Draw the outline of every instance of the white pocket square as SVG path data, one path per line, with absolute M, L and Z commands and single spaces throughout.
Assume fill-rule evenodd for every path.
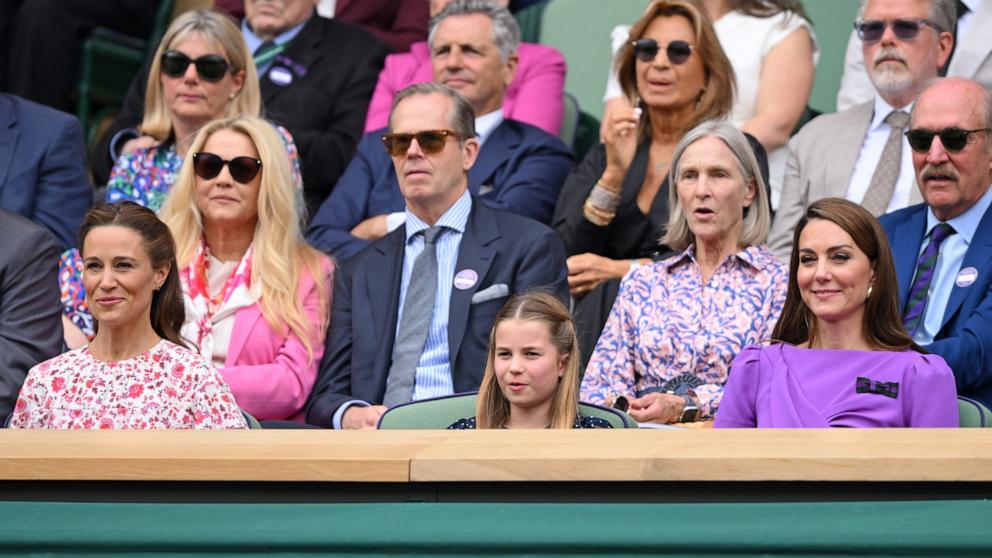
M 483 290 L 476 292 L 471 299 L 471 304 L 475 304 L 508 296 L 509 294 L 509 289 L 507 285 L 503 283 L 498 283 L 490 286 Z

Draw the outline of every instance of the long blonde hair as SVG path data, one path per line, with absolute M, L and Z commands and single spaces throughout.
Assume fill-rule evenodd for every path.
M 173 133 L 172 114 L 164 99 L 161 82 L 161 55 L 193 33 L 199 34 L 204 40 L 217 44 L 224 52 L 232 73 L 245 71 L 243 87 L 225 107 L 225 118 L 241 114 L 260 115 L 262 106 L 257 70 L 240 30 L 228 16 L 209 10 L 196 10 L 181 15 L 174 20 L 164 34 L 153 57 L 146 88 L 144 116 L 139 128 L 142 133 L 163 141 Z
M 242 115 L 237 117 L 213 121 L 201 129 L 190 148 L 175 184 L 162 209 L 162 219 L 170 228 L 176 241 L 178 265 L 182 268 L 191 265 L 204 232 L 202 215 L 196 201 L 196 179 L 192 156 L 201 149 L 211 135 L 220 130 L 230 130 L 248 136 L 255 146 L 262 164 L 258 198 L 258 218 L 254 232 L 251 271 L 252 283 L 260 282 L 262 314 L 270 326 L 278 332 L 286 327 L 302 341 L 311 359 L 313 355 L 312 339 L 315 332 L 322 331 L 327 315 L 327 291 L 333 264 L 325 256 L 305 242 L 302 230 L 302 193 L 294 184 L 289 160 L 282 140 L 270 123 L 256 116 Z M 314 280 L 320 294 L 321 316 L 317 323 L 311 323 L 297 294 L 301 265 Z
M 551 341 L 560 355 L 566 358 L 565 371 L 553 394 L 549 415 L 551 428 L 573 428 L 578 411 L 579 381 L 579 363 L 580 357 L 574 323 L 567 309 L 555 295 L 540 290 L 512 296 L 498 314 L 491 331 L 486 366 L 477 401 L 476 422 L 477 429 L 499 429 L 510 419 L 510 404 L 500 388 L 495 371 L 495 332 L 500 323 L 509 320 L 537 321 L 544 324 L 548 329 Z

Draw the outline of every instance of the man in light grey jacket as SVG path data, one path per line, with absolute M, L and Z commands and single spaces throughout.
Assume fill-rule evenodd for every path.
M 781 202 L 769 236 L 770 249 L 783 261 L 788 261 L 792 247 L 794 229 L 810 203 L 825 197 L 841 197 L 864 205 L 877 216 L 921 201 L 915 182 L 910 149 L 904 136 L 914 99 L 933 80 L 950 55 L 953 43 L 952 29 L 955 21 L 954 0 L 867 0 L 857 22 L 857 31 L 862 43 L 862 54 L 875 91 L 874 99 L 843 111 L 818 117 L 806 125 L 789 142 L 790 157 L 787 165 Z

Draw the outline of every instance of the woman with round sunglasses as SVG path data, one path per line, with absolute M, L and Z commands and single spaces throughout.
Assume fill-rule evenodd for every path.
M 788 154 L 785 144 L 804 116 L 807 101 L 811 92 L 819 50 L 812 26 L 800 2 L 796 0 L 701 0 L 700 4 L 711 18 L 717 36 L 734 70 L 737 88 L 729 120 L 759 140 L 768 153 L 773 208 L 777 208 Z M 604 98 L 604 128 L 613 109 L 631 106 L 621 90 L 615 72 L 611 69 Z M 616 27 L 611 34 L 614 55 L 628 38 L 629 25 Z
M 631 41 L 622 48 L 618 56 L 621 84 L 634 109 L 614 110 L 601 145 L 591 151 L 566 180 L 559 198 L 552 224 L 565 243 L 568 254 L 569 288 L 577 301 L 575 310 L 584 362 L 595 345 L 622 278 L 629 270 L 672 254 L 673 250 L 659 242 L 669 217 L 668 174 L 674 148 L 686 132 L 707 119 L 724 119 L 729 115 L 735 89 L 733 70 L 719 43 L 707 13 L 693 0 L 655 0 L 631 29 Z M 752 143 L 767 183 L 767 165 L 760 143 Z
M 197 133 L 175 185 L 161 213 L 176 239 L 179 272 L 186 304 L 186 320 L 181 333 L 220 370 L 240 406 L 258 419 L 302 422 L 302 412 L 313 385 L 323 350 L 330 305 L 333 263 L 302 240 L 303 206 L 302 190 L 295 183 L 282 141 L 273 126 L 259 117 L 244 115 L 211 122 Z
M 88 211 L 78 236 L 84 259 L 86 292 L 100 329 L 91 345 L 68 352 L 33 367 L 22 387 L 11 418 L 11 428 L 88 429 L 201 429 L 246 428 L 245 419 L 221 376 L 207 360 L 188 348 L 178 332 L 184 320 L 184 308 L 176 261 L 175 245 L 167 227 L 148 209 L 130 202 L 101 204 Z
M 153 59 L 148 82 L 144 119 L 139 128 L 143 135 L 127 144 L 112 170 L 105 196 L 107 202 L 132 201 L 158 212 L 168 195 L 198 129 L 213 119 L 240 114 L 261 114 L 261 100 L 256 70 L 240 30 L 227 16 L 211 11 L 191 11 L 175 19 L 164 34 Z M 77 251 L 71 250 L 63 254 L 60 264 L 60 282 L 65 319 L 63 323 L 67 344 L 71 347 L 81 346 L 94 336 L 93 321 L 87 307 L 81 281 L 82 267 Z M 292 161 L 294 180 L 300 184 L 300 172 L 296 146 L 288 131 L 278 126 L 288 158 Z
M 954 375 L 941 356 L 927 354 L 908 336 L 899 313 L 897 276 L 886 234 L 875 218 L 861 205 L 839 198 L 825 198 L 812 203 L 794 231 L 787 296 L 782 314 L 772 334 L 772 343 L 744 348 L 734 361 L 714 427 L 822 428 L 827 427 L 958 427 L 959 419 Z
M 143 135 L 126 143 L 111 173 L 106 193 L 107 201 L 131 200 L 157 211 L 161 208 L 197 131 L 211 120 L 243 114 L 260 115 L 262 109 L 258 78 L 254 63 L 239 28 L 226 16 L 216 12 L 201 10 L 186 13 L 174 20 L 160 42 L 153 59 L 149 75 L 144 115 L 139 131 Z M 281 128 L 290 158 L 297 159 L 296 147 L 287 131 Z M 298 175 L 298 161 L 293 170 Z

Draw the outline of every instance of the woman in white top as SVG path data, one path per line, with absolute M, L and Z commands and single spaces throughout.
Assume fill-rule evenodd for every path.
M 812 88 L 815 66 L 819 52 L 814 33 L 800 3 L 795 0 L 700 0 L 699 2 L 712 18 L 718 38 L 736 74 L 737 92 L 730 118 L 732 122 L 758 139 L 768 152 L 773 209 L 778 207 L 787 154 L 785 145 L 803 113 Z M 609 122 L 607 116 L 618 107 L 630 106 L 621 91 L 613 68 L 607 84 L 603 123 Z M 629 26 L 618 26 L 611 34 L 614 54 L 627 40 Z

